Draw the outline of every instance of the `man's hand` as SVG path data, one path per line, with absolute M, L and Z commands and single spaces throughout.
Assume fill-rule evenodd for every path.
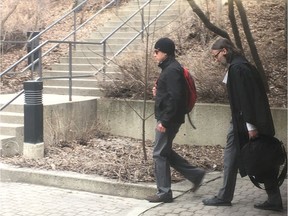
M 250 130 L 252 131 L 248 131 L 249 136 L 249 140 L 253 140 L 257 138 L 258 136 L 258 130 Z
M 156 94 L 157 89 L 155 85 L 152 89 L 152 93 L 155 98 Z
M 162 133 L 165 133 L 166 132 L 166 128 L 161 124 L 163 123 L 159 123 L 158 125 L 157 123 L 156 130 L 157 130 Z

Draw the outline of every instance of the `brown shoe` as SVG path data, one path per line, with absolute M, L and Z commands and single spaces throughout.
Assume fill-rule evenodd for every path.
M 161 195 L 156 195 L 158 194 L 151 196 L 149 196 L 145 199 L 148 200 L 150 202 L 155 203 L 160 202 L 169 203 L 173 202 L 173 200 L 172 193 L 168 193 Z

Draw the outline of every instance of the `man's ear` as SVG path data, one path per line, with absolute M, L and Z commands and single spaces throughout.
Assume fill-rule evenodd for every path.
M 226 55 L 228 52 L 226 48 L 223 48 L 223 55 Z

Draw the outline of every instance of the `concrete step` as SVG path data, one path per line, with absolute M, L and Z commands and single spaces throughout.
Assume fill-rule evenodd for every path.
M 3 110 L 6 112 L 10 112 L 23 113 L 24 111 L 24 102 L 21 104 L 10 104 Z M 0 104 L 1 107 L 3 105 L 1 104 Z
M 90 73 L 87 71 L 72 71 L 72 76 L 84 76 L 88 75 L 92 77 L 89 78 L 95 78 L 96 80 L 103 81 L 104 78 L 108 80 L 114 79 L 118 79 L 122 78 L 122 73 L 120 72 L 114 72 L 106 71 L 105 75 L 101 72 L 96 73 L 98 74 L 94 74 L 95 71 L 91 71 Z M 62 71 L 58 71 L 53 70 L 49 71 L 45 71 L 43 74 L 43 77 L 55 77 L 56 80 L 58 78 L 56 77 L 61 77 L 68 76 L 69 72 L 64 70 Z M 72 78 L 75 79 L 79 79 L 77 78 Z
M 73 57 L 72 60 L 72 64 L 102 64 L 103 60 L 103 57 Z M 60 59 L 60 63 L 63 64 L 68 64 L 69 62 L 69 58 L 67 57 L 61 57 Z
M 101 80 L 97 80 L 94 78 L 90 78 L 85 79 L 73 79 L 72 82 L 72 86 L 75 87 L 85 87 L 89 88 L 91 87 L 93 88 L 98 87 L 104 82 Z M 51 79 L 47 80 L 44 80 L 43 85 L 46 86 L 68 86 L 69 84 L 69 80 L 67 79 Z M 109 80 L 107 79 L 104 81 L 108 82 L 112 82 L 112 79 Z
M 109 34 L 109 38 L 107 38 L 106 43 L 107 41 L 107 45 L 112 44 L 125 44 L 131 40 L 131 38 L 135 37 L 139 31 L 134 30 L 136 31 L 132 33 L 130 33 L 130 36 L 128 36 L 120 38 L 116 36 L 113 34 L 110 36 Z M 87 46 L 91 45 L 93 47 L 100 46 L 102 47 L 103 45 L 96 44 L 101 42 L 106 36 L 101 35 L 103 34 L 98 34 L 98 36 L 95 32 L 95 36 L 94 38 L 86 39 L 82 42 L 86 42 L 97 43 L 94 45 L 95 44 L 87 44 Z M 142 42 L 141 37 L 139 37 L 135 39 L 131 44 L 135 43 L 139 44 L 138 43 Z
M 82 64 L 78 63 L 79 64 L 73 63 L 72 64 L 72 73 L 74 74 L 85 75 L 93 74 L 93 72 L 97 72 L 99 70 L 103 67 L 103 64 L 95 63 L 96 64 L 87 63 Z M 59 63 L 51 66 L 51 70 L 47 71 L 44 73 L 54 71 L 58 72 L 62 71 L 66 71 L 68 76 L 69 67 L 69 63 Z M 118 65 L 110 64 L 106 66 L 106 72 L 110 72 L 119 71 Z
M 4 111 L 0 112 L 0 122 L 3 123 L 10 123 L 23 124 L 24 122 L 24 115 L 23 113 L 11 112 L 2 112 Z
M 141 27 L 142 21 L 147 24 L 156 18 L 161 12 L 162 11 L 157 11 L 157 13 L 153 14 L 145 14 L 144 12 L 143 17 L 140 13 L 132 17 L 130 16 L 124 16 L 120 17 L 116 20 L 112 20 L 107 23 L 103 27 L 103 31 L 107 28 L 114 27 L 116 28 L 121 26 L 120 31 L 121 32 L 122 27 L 132 27 L 131 32 L 135 26 L 136 28 Z M 168 11 L 165 12 L 154 21 L 153 23 L 155 23 L 159 26 L 168 24 L 167 23 L 167 21 L 169 21 L 177 19 L 180 15 L 178 9 L 177 12 L 169 12 L 168 14 Z M 126 28 L 122 30 L 126 32 L 127 32 L 127 28 Z
M 97 52 L 91 49 L 77 49 L 77 50 L 73 52 L 72 56 L 75 57 L 99 57 L 103 58 L 103 50 Z M 124 53 L 128 53 L 133 55 L 134 51 L 135 53 L 139 52 L 138 49 L 124 49 L 122 52 L 124 55 Z M 108 59 L 113 57 L 116 52 L 114 51 L 107 50 L 106 55 L 106 56 Z M 129 52 L 127 51 L 129 50 Z
M 72 86 L 75 87 L 95 87 L 95 86 L 98 80 L 92 79 L 86 78 L 88 79 L 72 79 Z M 44 80 L 43 83 L 44 86 L 68 86 L 69 84 L 69 79 L 46 79 L 48 80 Z
M 127 19 L 135 21 L 140 17 L 147 21 L 148 20 L 154 19 L 156 17 L 161 13 L 162 20 L 171 20 L 171 17 L 169 16 L 179 15 L 179 11 L 178 8 L 171 6 L 167 11 L 163 12 L 164 9 L 167 5 L 163 6 L 157 6 L 153 8 L 149 7 L 146 6 L 143 10 L 144 11 L 143 16 L 141 12 L 139 12 L 132 17 L 131 16 L 140 8 L 136 8 L 133 10 L 128 8 L 124 8 L 118 11 L 117 16 L 122 18 L 119 19 L 121 20 L 126 21 L 129 20 Z
M 85 41 L 98 42 L 100 38 L 101 40 L 109 35 L 110 35 L 111 31 L 105 31 L 105 27 L 102 32 L 94 32 L 88 37 L 90 38 L 85 39 Z M 112 37 L 115 38 L 120 39 L 125 38 L 131 38 L 135 36 L 137 32 L 133 29 L 130 30 L 132 31 L 126 32 L 128 31 L 124 32 L 118 31 L 113 34 Z
M 115 53 L 119 50 L 123 48 L 129 41 L 129 39 L 121 40 L 119 38 L 118 42 L 112 43 L 108 40 L 106 46 L 106 51 L 113 53 Z M 97 52 L 103 55 L 103 45 L 79 44 L 77 46 L 76 44 L 76 49 L 79 50 L 90 50 L 94 52 Z M 136 49 L 138 45 L 134 40 L 129 46 L 130 49 Z
M 104 64 L 96 64 L 72 64 L 72 70 L 73 74 L 77 71 L 85 71 L 87 73 L 94 71 L 96 71 L 100 69 L 103 65 Z M 51 65 L 51 69 L 54 71 L 69 71 L 69 64 L 62 63 L 60 64 L 55 64 Z M 68 73 L 67 74 L 68 76 Z
M 96 88 L 88 87 L 73 87 L 72 90 L 72 95 L 81 96 L 91 96 L 100 97 L 104 95 L 102 89 L 100 88 L 94 87 Z M 64 95 L 68 95 L 69 93 L 69 87 L 67 86 L 43 86 L 43 93 L 46 94 L 53 94 Z
M 3 123 L 0 123 L 0 129 L 1 135 L 16 136 L 18 134 L 22 134 L 23 136 L 24 126 L 25 125 L 21 124 L 4 123 Z

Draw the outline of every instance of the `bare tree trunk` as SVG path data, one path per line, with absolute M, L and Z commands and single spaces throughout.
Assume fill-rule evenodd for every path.
M 210 21 L 203 12 L 198 6 L 195 2 L 194 0 L 187 0 L 193 10 L 202 21 L 207 28 L 211 31 L 220 36 L 226 38 L 230 40 L 229 34 L 225 31 L 216 26 L 210 22 Z
M 258 70 L 262 79 L 265 89 L 268 93 L 269 89 L 267 79 L 264 72 L 264 69 L 259 56 L 258 53 L 257 48 L 254 42 L 254 41 L 248 22 L 245 10 L 241 1 L 242 0 L 234 0 L 237 6 L 242 23 L 244 32 L 246 36 L 248 44 L 249 44 L 250 50 L 255 63 Z
M 228 0 L 229 19 L 230 21 L 233 33 L 236 45 L 242 52 L 244 55 L 244 52 L 242 44 L 241 39 L 238 28 L 235 16 L 234 9 L 234 4 L 233 0 Z

